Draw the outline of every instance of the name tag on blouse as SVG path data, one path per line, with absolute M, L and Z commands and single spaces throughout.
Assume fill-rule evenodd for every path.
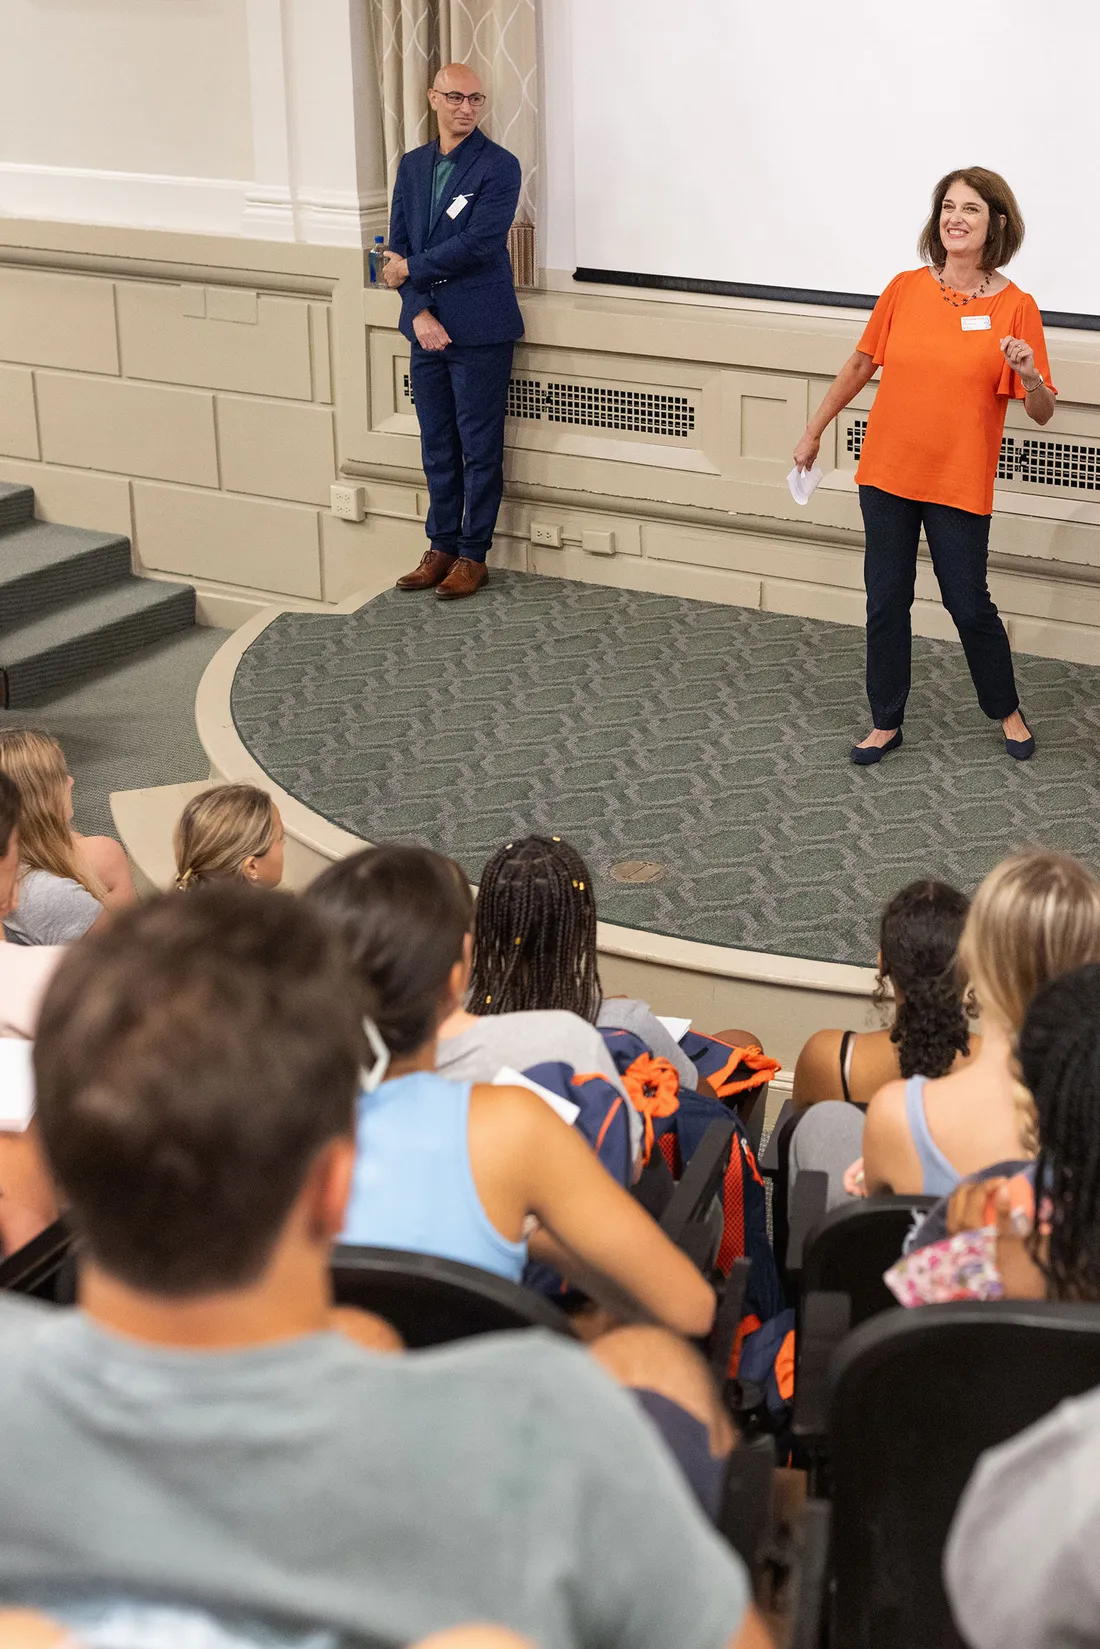
M 963 331 L 982 331 L 991 329 L 991 317 L 987 315 L 962 315 L 961 320 L 961 326 Z

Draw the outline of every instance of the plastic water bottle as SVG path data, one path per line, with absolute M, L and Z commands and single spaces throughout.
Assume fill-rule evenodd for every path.
M 372 285 L 384 285 L 383 274 L 385 261 L 384 254 L 385 249 L 384 236 L 377 234 L 374 238 L 374 244 L 369 254 L 369 280 Z

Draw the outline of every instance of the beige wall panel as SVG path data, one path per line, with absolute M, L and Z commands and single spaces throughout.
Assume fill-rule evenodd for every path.
M 529 546 L 527 554 L 528 568 L 532 572 L 615 588 L 633 589 L 753 608 L 760 607 L 760 580 L 735 571 L 702 568 L 614 557 L 593 556 L 574 548 L 555 550 Z
M 112 281 L 89 276 L 64 274 L 0 268 L 0 359 L 21 363 L 117 375 L 119 368 Z
M 0 366 L 0 454 L 34 460 L 40 457 L 33 377 L 32 372 L 26 368 Z
M 1100 566 L 1100 526 L 1081 520 L 1042 518 L 1037 516 L 997 513 L 996 501 L 990 536 L 990 553 L 1013 555 L 1041 561 L 1052 561 L 1070 565 Z M 1082 515 L 1092 505 L 1080 505 Z
M 812 583 L 837 584 L 850 589 L 862 589 L 862 548 L 845 548 L 759 534 L 717 530 L 711 533 L 666 522 L 644 522 L 642 531 L 645 557 L 704 566 L 734 568 L 746 572 L 788 578 Z
M 163 571 L 279 593 L 315 597 L 322 594 L 317 512 L 303 507 L 143 482 L 134 482 L 135 546 L 140 564 Z
M 1091 665 L 1100 665 L 1100 629 L 1026 617 L 1014 617 L 1009 624 L 1010 638 L 1014 651 Z
M 324 597 L 333 604 L 344 600 L 385 573 L 385 583 L 391 583 L 416 566 L 426 547 L 423 525 L 413 520 L 403 521 L 389 518 L 369 517 L 362 523 L 349 523 L 326 514 L 321 517 Z
M 777 578 L 765 578 L 761 585 L 761 606 L 763 610 L 848 624 L 863 627 L 865 620 L 865 598 L 862 591 L 837 589 L 824 585 L 813 585 Z
M 1100 627 L 1100 585 L 1051 578 L 1021 576 L 1006 572 L 992 571 L 989 576 L 989 586 L 994 599 L 1001 611 L 1037 619 L 1048 619 L 1072 625 L 1091 625 Z
M 227 490 L 330 506 L 330 486 L 336 474 L 333 413 L 326 408 L 220 395 L 218 401 L 218 438 L 223 484 Z
M 172 283 L 119 282 L 118 295 L 119 325 L 123 371 L 129 377 L 309 401 L 312 397 L 308 302 L 303 299 L 259 296 L 257 322 L 253 325 L 185 314 L 183 305 L 187 289 Z
M 211 487 L 219 486 L 212 395 L 195 391 L 40 371 L 36 376 L 43 458 L 49 462 Z
M 130 481 L 117 476 L 104 476 L 0 457 L 0 481 L 32 486 L 35 490 L 35 512 L 38 519 L 132 536 Z
M 492 566 L 525 573 L 530 571 L 529 562 L 529 547 L 525 541 L 499 536 L 495 538 L 492 553 Z
M 952 620 L 939 599 L 937 590 L 930 599 L 916 599 L 912 609 L 912 624 L 914 634 L 927 638 L 958 643 L 958 633 Z M 866 622 L 864 614 L 860 622 Z
M 312 302 L 309 307 L 313 398 L 317 402 L 331 404 L 333 396 L 330 326 L 330 305 Z

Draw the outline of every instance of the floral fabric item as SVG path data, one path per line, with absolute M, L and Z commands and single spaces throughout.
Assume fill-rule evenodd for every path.
M 993 1225 L 981 1229 L 963 1232 L 911 1252 L 885 1273 L 884 1281 L 901 1304 L 906 1307 L 966 1300 L 994 1300 L 1003 1298 L 1003 1284 L 997 1263 L 997 1232 Z

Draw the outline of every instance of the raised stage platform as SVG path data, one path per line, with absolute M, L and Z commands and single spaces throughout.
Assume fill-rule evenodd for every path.
M 530 831 L 568 836 L 583 852 L 594 874 L 609 989 L 656 991 L 650 975 L 661 974 L 661 1010 L 750 1014 L 789 1060 L 808 1023 L 866 1023 L 880 904 L 909 879 L 932 874 L 970 890 L 1006 851 L 1036 843 L 1069 850 L 1100 867 L 1100 669 L 1030 656 L 1017 658 L 1022 699 L 1040 746 L 1032 764 L 1014 764 L 976 705 L 958 644 L 918 639 L 914 645 L 914 685 L 903 750 L 872 770 L 851 767 L 846 752 L 867 721 L 862 688 L 863 634 L 851 626 L 493 569 L 489 587 L 472 601 L 445 603 L 388 589 L 348 611 L 268 614 L 246 627 L 217 655 L 200 692 L 198 725 L 217 774 L 259 777 L 283 792 L 298 878 L 363 841 L 402 837 L 452 853 L 475 883 L 485 858 L 503 842 Z M 612 872 L 626 861 L 661 866 L 657 880 L 622 883 Z

